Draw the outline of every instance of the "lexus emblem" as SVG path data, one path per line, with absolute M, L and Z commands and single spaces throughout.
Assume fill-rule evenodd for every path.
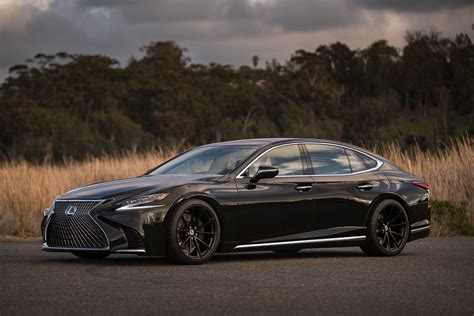
M 76 213 L 77 209 L 77 207 L 73 205 L 68 205 L 65 210 L 65 214 L 68 215 L 74 215 Z

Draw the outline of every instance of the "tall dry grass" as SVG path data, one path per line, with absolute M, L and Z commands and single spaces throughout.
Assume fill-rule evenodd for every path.
M 82 185 L 106 180 L 136 176 L 143 173 L 150 168 L 158 164 L 173 154 L 172 152 L 161 152 L 144 154 L 129 154 L 119 157 L 92 158 L 82 162 L 67 162 L 62 165 L 52 165 L 48 164 L 38 165 L 31 164 L 24 161 L 0 164 L 0 235 L 39 236 L 39 223 L 43 209 L 48 206 L 55 196 Z M 473 199 L 474 179 L 474 151 L 472 140 L 464 138 L 452 142 L 445 150 L 437 153 L 429 152 L 424 152 L 417 148 L 410 151 L 401 151 L 399 146 L 393 143 L 374 150 L 404 169 L 427 179 L 430 185 L 434 199 L 454 201 L 457 205 L 464 203 L 468 207 L 470 225 L 473 225 L 474 205 Z
M 55 196 L 82 185 L 108 180 L 138 176 L 173 155 L 172 151 L 143 154 L 128 154 L 118 157 L 91 158 L 81 162 L 68 161 L 61 165 L 44 164 L 40 166 L 23 161 L 0 164 L 0 235 L 31 236 L 39 235 L 38 226 L 42 216 L 42 210 L 50 205 Z
M 381 155 L 390 160 L 406 171 L 424 177 L 429 183 L 434 198 L 438 200 L 449 200 L 458 203 L 470 203 L 471 208 L 473 206 L 474 192 L 474 153 L 472 140 L 466 138 L 462 138 L 453 141 L 443 150 L 437 153 L 423 151 L 417 146 L 409 151 L 401 151 L 399 146 L 395 144 L 390 144 L 382 147 L 381 150 L 377 150 Z
M 393 162 L 404 170 L 422 177 L 428 181 L 432 194 L 432 198 L 436 200 L 450 201 L 457 205 L 461 205 L 467 209 L 467 224 L 474 227 L 474 151 L 472 139 L 466 137 L 452 140 L 445 147 L 445 149 L 438 152 L 429 152 L 423 151 L 417 146 L 408 151 L 402 151 L 397 144 L 389 144 L 374 150 Z M 442 223 L 434 223 L 434 235 L 449 235 Z

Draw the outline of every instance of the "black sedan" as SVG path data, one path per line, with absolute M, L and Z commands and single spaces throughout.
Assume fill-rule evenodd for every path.
M 312 139 L 249 139 L 211 144 L 195 148 L 171 159 L 141 176 L 135 178 L 111 181 L 84 186 L 70 191 L 59 197 L 45 210 L 41 227 L 44 240 L 42 249 L 46 251 L 66 251 L 82 258 L 103 258 L 113 253 L 123 253 L 165 256 L 174 262 L 185 264 L 199 264 L 208 260 L 217 252 L 254 251 L 270 250 L 278 252 L 296 252 L 303 248 L 353 246 L 359 246 L 367 255 L 394 256 L 401 252 L 407 242 L 428 236 L 430 231 L 430 191 L 427 183 L 414 175 L 403 171 L 385 159 L 364 149 L 340 142 Z

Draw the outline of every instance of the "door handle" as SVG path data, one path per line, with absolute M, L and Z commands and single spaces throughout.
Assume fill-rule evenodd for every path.
M 373 187 L 373 185 L 369 183 L 363 183 L 365 184 L 360 184 L 356 187 L 360 190 L 364 191 L 368 191 L 372 189 Z
M 302 192 L 307 192 L 312 190 L 312 185 L 299 185 L 295 187 L 296 190 Z

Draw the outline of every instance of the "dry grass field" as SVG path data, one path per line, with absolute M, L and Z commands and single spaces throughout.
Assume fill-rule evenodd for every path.
M 423 151 L 416 147 L 408 152 L 401 151 L 397 145 L 391 144 L 384 146 L 379 150 L 375 149 L 375 151 L 407 171 L 423 177 L 428 181 L 432 194 L 433 205 L 432 214 L 432 236 L 447 236 L 461 234 L 473 235 L 474 231 L 474 155 L 473 139 L 462 138 L 453 141 L 447 145 L 445 150 L 436 153 Z
M 172 152 L 163 151 L 158 153 L 138 154 L 128 154 L 118 157 L 91 158 L 82 162 L 69 161 L 61 165 L 52 165 L 48 164 L 36 165 L 24 161 L 4 163 L 0 167 L 0 235 L 27 236 L 40 236 L 39 227 L 42 210 L 49 205 L 55 196 L 78 186 L 105 180 L 137 176 L 171 156 Z M 403 152 L 396 144 L 390 144 L 374 150 L 394 162 L 405 170 L 414 173 L 427 179 L 431 187 L 433 198 L 438 201 L 450 201 L 434 203 L 434 212 L 433 235 L 451 235 L 461 233 L 471 233 L 474 225 L 474 204 L 473 200 L 474 182 L 474 151 L 472 140 L 464 138 L 454 141 L 443 151 L 435 153 L 421 151 L 418 147 L 408 152 Z

